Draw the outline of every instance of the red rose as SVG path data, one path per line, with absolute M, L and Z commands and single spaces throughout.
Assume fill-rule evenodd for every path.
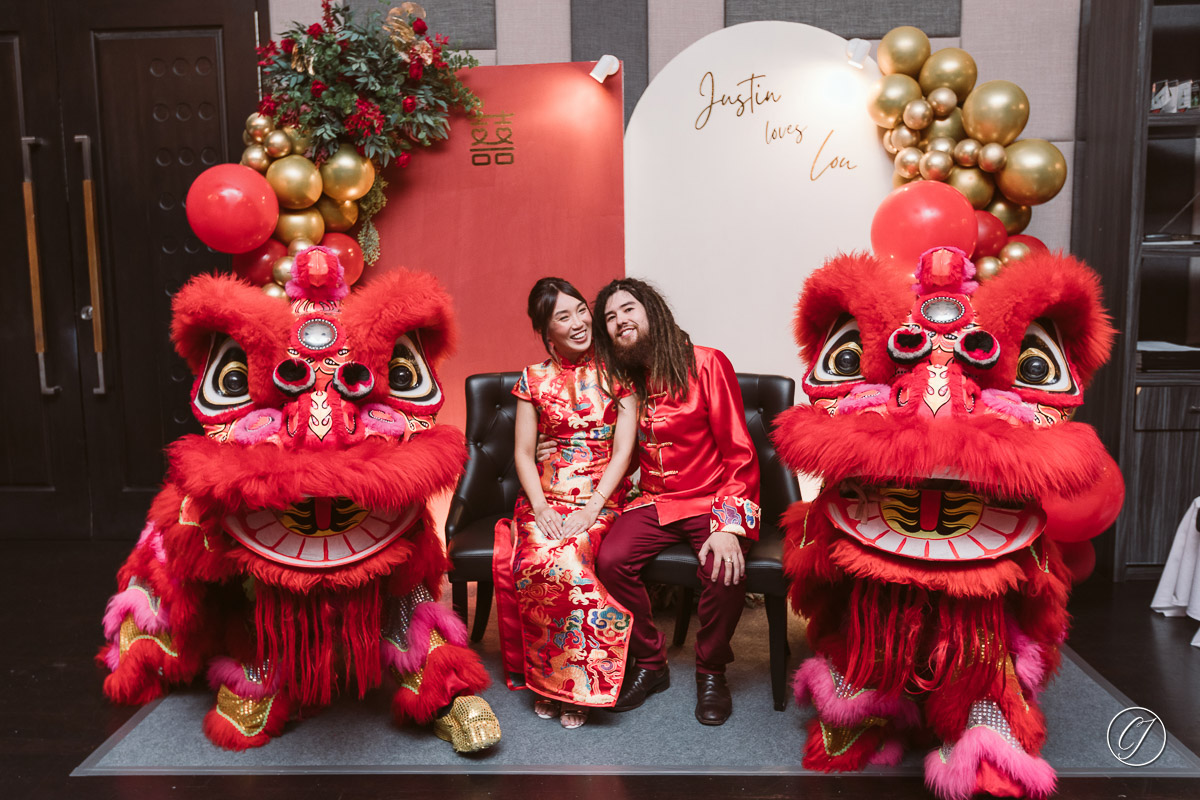
M 398 167 L 403 168 L 407 166 L 411 157 L 408 152 L 404 151 L 397 155 L 395 160 Z
M 256 53 L 259 57 L 258 66 L 267 66 L 270 62 L 279 51 L 276 42 L 272 40 L 266 45 L 256 47 Z
M 284 38 L 281 42 L 281 49 L 284 54 L 291 55 L 294 49 L 295 43 L 291 38 Z
M 409 75 L 412 80 L 419 80 L 423 77 L 424 62 L 419 58 L 415 58 L 410 62 L 409 69 Z
M 314 38 L 320 37 L 324 33 L 324 29 L 320 23 L 312 23 L 307 30 L 308 35 Z
M 417 103 L 416 99 L 412 97 L 405 97 L 402 101 L 402 108 L 405 113 L 410 113 L 417 107 Z
M 278 106 L 276 99 L 272 96 L 269 95 L 262 98 L 258 105 L 258 113 L 268 116 L 274 116 L 277 110 Z
M 319 80 L 314 80 L 311 87 L 311 94 L 315 99 L 319 99 L 328 88 L 329 87 Z
M 412 24 L 413 31 L 418 35 L 423 35 L 428 29 L 428 27 L 424 20 L 417 18 Z

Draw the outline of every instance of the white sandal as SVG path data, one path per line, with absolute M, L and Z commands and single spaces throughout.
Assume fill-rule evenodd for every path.
M 560 717 L 560 723 L 564 729 L 575 729 L 583 726 L 588 719 L 589 709 L 585 707 L 563 706 Z
M 534 711 L 537 716 L 542 719 L 552 719 L 560 717 L 561 710 L 559 701 L 548 699 L 538 699 L 534 705 Z

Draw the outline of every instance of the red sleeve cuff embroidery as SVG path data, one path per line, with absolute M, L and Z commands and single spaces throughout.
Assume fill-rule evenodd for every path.
M 710 532 L 727 532 L 753 540 L 758 539 L 761 516 L 759 505 L 753 501 L 739 497 L 718 495 L 714 498 L 710 513 Z

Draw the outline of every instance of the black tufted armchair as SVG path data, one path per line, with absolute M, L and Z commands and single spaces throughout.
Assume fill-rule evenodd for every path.
M 454 494 L 446 524 L 447 550 L 452 563 L 450 575 L 454 610 L 467 620 L 467 585 L 478 582 L 472 639 L 478 641 L 485 631 L 491 607 L 493 588 L 491 568 L 495 523 L 511 514 L 520 488 L 513 457 L 516 398 L 510 393 L 520 374 L 513 372 L 472 375 L 466 380 L 468 464 Z M 769 631 L 770 670 L 774 705 L 780 711 L 786 706 L 787 615 L 786 610 L 787 583 L 782 570 L 782 535 L 778 520 L 790 504 L 801 499 L 796 479 L 780 461 L 768 436 L 775 416 L 793 405 L 795 384 L 790 377 L 741 373 L 737 375 L 744 402 L 747 425 L 759 456 L 762 523 L 759 539 L 747 554 L 747 592 L 764 594 Z M 674 644 L 682 645 L 689 625 L 693 594 L 699 587 L 696 556 L 685 543 L 666 548 L 646 569 L 647 580 L 683 587 L 684 595 L 675 628 Z

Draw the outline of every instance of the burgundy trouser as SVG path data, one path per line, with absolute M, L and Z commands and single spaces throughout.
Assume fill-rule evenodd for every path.
M 677 543 L 688 543 L 697 555 L 710 534 L 708 514 L 693 516 L 664 525 L 659 524 L 656 506 L 650 505 L 623 513 L 605 536 L 597 554 L 596 568 L 597 576 L 609 594 L 633 614 L 633 625 L 628 652 L 642 668 L 657 670 L 666 665 L 666 637 L 654 627 L 650 600 L 641 573 L 644 567 L 661 551 Z M 702 585 L 698 613 L 700 627 L 696 637 L 696 671 L 710 673 L 724 673 L 726 665 L 734 659 L 730 641 L 744 608 L 745 582 L 725 586 L 723 576 L 716 582 L 709 580 L 715 557 L 710 552 L 697 573 Z M 741 543 L 744 551 L 751 544 L 743 539 Z

